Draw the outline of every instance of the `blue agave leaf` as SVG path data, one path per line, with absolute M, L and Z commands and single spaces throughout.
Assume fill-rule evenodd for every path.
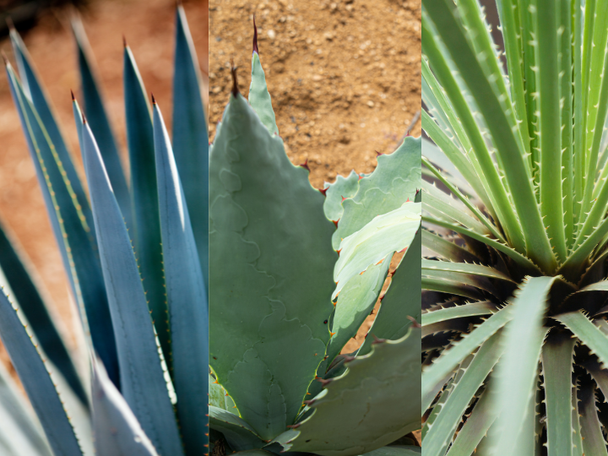
M 26 96 L 31 101 L 41 120 L 54 147 L 54 151 L 62 165 L 64 178 L 70 185 L 73 196 L 76 200 L 85 219 L 87 224 L 91 224 L 92 218 L 89 204 L 85 192 L 75 168 L 47 97 L 43 88 L 40 83 L 26 47 L 16 30 L 12 29 L 10 35 L 21 78 L 24 83 Z
M 0 446 L 1 454 L 8 456 L 30 455 L 35 456 L 52 456 L 50 448 L 42 432 L 42 428 L 31 412 L 26 400 L 19 391 L 2 364 L 0 362 L 0 421 L 2 425 L 0 429 Z
M 21 322 L 15 309 L 4 292 L 0 292 L 0 336 L 8 352 L 33 407 L 42 425 L 51 448 L 56 455 L 75 456 L 83 456 L 73 428 L 66 413 L 61 399 L 48 372 L 44 362 L 26 329 Z
M 209 370 L 208 353 L 209 349 L 208 330 L 208 306 L 206 293 L 187 206 L 178 171 L 160 109 L 154 103 L 154 132 L 159 203 L 166 291 L 172 342 L 172 375 L 178 399 L 177 408 L 181 431 L 187 455 L 199 455 L 205 453 L 208 442 L 208 384 Z
M 113 381 L 118 382 L 118 364 L 114 336 L 101 268 L 93 242 L 93 235 L 73 197 L 73 193 L 63 177 L 63 170 L 44 127 L 31 103 L 26 97 L 22 87 L 12 67 L 8 63 L 6 69 L 13 99 L 17 108 L 30 153 L 34 164 L 52 226 L 62 257 L 86 333 L 89 333 L 95 348 L 104 362 Z
M 132 237 L 138 262 L 154 324 L 166 359 L 170 361 L 170 335 L 167 317 L 162 262 L 161 236 L 158 203 L 158 196 L 154 152 L 154 136 L 150 109 L 143 83 L 130 49 L 125 46 L 124 53 L 124 81 L 127 133 L 131 172 L 131 187 L 134 215 Z
M 84 161 L 98 240 L 103 273 L 116 336 L 120 367 L 120 383 L 122 393 L 146 433 L 160 454 L 182 455 L 183 451 L 172 405 L 169 396 L 156 339 L 135 257 L 123 218 L 114 195 L 100 154 L 89 126 L 85 123 L 82 127 Z
M 23 312 L 32 330 L 48 358 L 61 373 L 72 390 L 84 405 L 88 401 L 83 384 L 65 344 L 48 310 L 48 305 L 39 292 L 17 250 L 14 239 L 10 238 L 0 223 L 0 272 L 3 273 L 13 293 L 13 299 Z
M 92 386 L 93 418 L 95 438 L 95 448 L 97 456 L 158 456 L 157 452 L 128 405 L 108 377 L 103 365 L 98 360 L 93 360 Z
M 97 140 L 111 184 L 128 227 L 131 226 L 131 202 L 127 182 L 120 159 L 118 147 L 104 106 L 99 82 L 95 73 L 92 54 L 84 29 L 80 20 L 76 19 L 71 23 L 78 51 L 78 62 L 82 86 L 83 104 L 83 109 L 94 135 Z
M 175 69 L 173 87 L 173 149 L 187 204 L 206 288 L 208 285 L 208 242 L 209 224 L 208 201 L 209 195 L 208 180 L 209 164 L 207 124 L 201 94 L 201 79 L 197 60 L 185 15 L 182 7 L 178 6 L 176 14 L 176 30 Z

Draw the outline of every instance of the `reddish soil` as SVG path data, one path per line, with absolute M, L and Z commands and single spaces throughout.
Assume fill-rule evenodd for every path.
M 333 182 L 338 174 L 346 176 L 353 169 L 360 173 L 369 173 L 376 167 L 376 153 L 390 153 L 395 149 L 420 109 L 420 0 L 318 0 L 303 2 L 288 0 L 262 0 L 256 4 L 242 0 L 211 1 L 210 8 L 210 138 L 214 136 L 216 125 L 220 120 L 232 86 L 230 71 L 232 59 L 237 66 L 240 90 L 246 97 L 249 88 L 254 13 L 258 30 L 260 56 L 276 115 L 279 132 L 285 142 L 287 153 L 294 164 L 308 163 L 311 170 L 310 181 L 316 187 L 323 187 L 324 181 Z M 371 319 L 344 349 L 351 352 L 359 346 L 370 325 Z M 420 122 L 416 122 L 410 134 L 420 136 Z

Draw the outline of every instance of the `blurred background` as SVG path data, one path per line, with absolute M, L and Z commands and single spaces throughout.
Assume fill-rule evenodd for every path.
M 82 177 L 84 176 L 73 117 L 70 89 L 79 97 L 79 78 L 74 44 L 69 25 L 71 14 L 80 14 L 95 57 L 110 119 L 121 148 L 123 163 L 127 164 L 122 80 L 123 34 L 132 50 L 147 90 L 154 93 L 170 130 L 172 106 L 171 93 L 173 73 L 175 0 L 4 0 L 0 0 L 0 48 L 14 66 L 10 42 L 7 36 L 6 17 L 11 16 L 17 30 L 21 33 L 55 108 L 63 132 Z M 8 87 L 6 73 L 3 68 L 0 72 L 0 219 L 15 236 L 26 252 L 70 333 L 76 317 L 67 289 L 67 281 L 55 242 L 21 127 Z M 207 75 L 208 9 L 206 0 L 183 0 L 184 5 L 204 79 Z M 7 362 L 8 358 L 0 346 L 0 360 Z

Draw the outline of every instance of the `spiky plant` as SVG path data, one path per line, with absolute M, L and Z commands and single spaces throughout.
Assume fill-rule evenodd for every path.
M 497 0 L 505 53 L 498 52 L 478 0 L 423 0 L 423 100 L 427 109 L 423 114 L 423 128 L 435 144 L 424 143 L 423 242 L 426 257 L 422 265 L 425 311 L 423 315 L 423 448 L 427 456 L 484 454 L 507 455 L 608 455 L 604 435 L 608 421 L 608 370 L 608 323 L 606 319 L 608 236 L 608 152 L 604 138 L 608 100 L 607 55 L 608 13 L 605 2 L 588 0 Z
M 4 231 L 0 232 L 0 335 L 38 418 L 32 416 L 12 387 L 6 373 L 0 370 L 0 451 L 3 455 L 110 456 L 200 455 L 208 453 L 208 321 L 206 292 L 208 225 L 208 142 L 198 66 L 182 7 L 177 6 L 173 132 L 171 142 L 155 102 L 152 109 L 129 47 L 124 48 L 124 78 L 127 130 L 131 183 L 127 184 L 91 64 L 84 31 L 78 21 L 74 23 L 86 116 L 72 103 L 87 178 L 88 196 L 84 189 L 21 37 L 12 29 L 11 37 L 20 75 L 6 62 L 9 86 L 16 105 L 69 282 L 72 297 L 78 308 L 84 336 L 84 360 L 67 350 L 44 299 L 33 282 L 15 245 Z M 77 368 L 84 363 L 84 372 Z
M 233 71 L 234 87 L 210 151 L 210 363 L 213 373 L 210 413 L 211 440 L 217 454 L 248 451 L 262 456 L 280 452 L 331 455 L 387 454 L 407 456 L 421 453 L 405 435 L 419 428 L 420 330 L 414 323 L 420 316 L 420 201 L 420 139 L 407 137 L 393 154 L 380 156 L 375 171 L 367 176 L 351 175 L 319 190 L 310 186 L 308 166 L 293 166 L 284 151 L 254 38 L 251 84 L 248 101 L 240 94 Z M 346 343 L 356 335 L 382 293 L 383 299 L 367 338 L 354 353 L 341 354 Z M 405 255 L 396 257 L 391 270 L 391 258 L 406 248 Z M 391 277 L 388 291 L 382 292 L 386 277 Z

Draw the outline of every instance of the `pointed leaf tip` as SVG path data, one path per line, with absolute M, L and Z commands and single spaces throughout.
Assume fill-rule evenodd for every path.
M 73 90 L 70 89 L 71 97 L 71 98 L 74 103 L 75 99 L 75 96 Z
M 309 172 L 311 171 L 308 165 L 308 158 L 307 158 L 304 163 L 299 165 L 300 167 L 305 168 Z
M 156 101 L 154 96 L 152 92 L 151 95 L 151 100 L 153 105 L 156 105 Z
M 3 50 L 2 52 L 1 50 L 0 54 L 2 57 L 5 67 L 7 67 L 9 66 L 9 62 L 7 57 Z
M 235 98 L 240 92 L 238 87 L 237 74 L 237 67 L 232 62 L 231 72 L 233 80 L 233 81 L 232 93 Z
M 123 41 L 123 44 L 124 48 L 128 47 L 127 40 L 126 41 L 126 37 L 123 33 L 122 37 Z
M 258 41 L 257 36 L 257 28 L 255 20 L 255 13 L 253 16 L 253 25 L 254 29 L 253 42 L 253 52 L 258 54 L 259 55 Z
M 14 24 L 11 17 L 9 16 L 7 16 L 5 20 L 10 32 L 12 32 L 16 31 Z

